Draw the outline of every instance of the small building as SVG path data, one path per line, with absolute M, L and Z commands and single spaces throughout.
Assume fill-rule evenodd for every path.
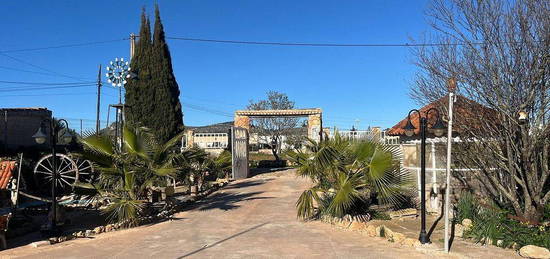
M 446 153 L 447 135 L 440 137 L 436 137 L 432 132 L 428 131 L 426 138 L 426 169 L 427 197 L 431 197 L 428 206 L 428 211 L 439 212 L 442 192 L 441 187 L 445 184 L 446 168 Z M 399 145 L 402 154 L 401 161 L 402 166 L 412 172 L 416 177 L 418 189 L 418 193 L 420 196 L 420 173 L 421 143 L 419 122 L 420 120 L 418 113 L 413 113 L 410 117 L 411 122 L 416 128 L 413 136 L 406 136 L 404 128 L 409 118 L 407 116 L 391 128 L 387 130 L 383 140 L 387 144 Z M 454 142 L 460 142 L 461 129 L 468 127 L 479 127 L 473 123 L 471 119 L 482 113 L 487 114 L 494 114 L 494 111 L 474 101 L 468 99 L 462 96 L 458 95 L 454 104 L 453 129 L 452 136 Z M 421 108 L 420 111 L 425 117 L 425 112 L 432 108 L 436 108 L 441 112 L 440 116 L 446 126 L 447 118 L 448 97 L 445 96 Z M 453 191 L 458 194 L 461 189 L 466 188 L 455 179 L 453 182 Z M 434 113 L 428 114 L 428 129 L 434 123 L 436 118 Z M 475 168 L 457 168 L 453 166 L 453 171 L 462 171 L 466 172 L 476 170 Z
M 12 151 L 24 148 L 33 147 L 37 145 L 35 141 L 32 137 L 37 131 L 43 120 L 52 118 L 52 112 L 46 108 L 0 108 L 0 150 L 7 151 Z M 49 129 L 46 129 L 46 134 L 48 134 Z
M 195 127 L 186 127 L 185 134 L 182 140 L 182 147 L 189 148 L 195 146 L 199 147 L 212 154 L 216 154 L 216 155 L 220 153 L 229 146 L 229 141 L 230 137 L 229 135 L 231 128 L 233 125 L 233 121 L 210 125 Z

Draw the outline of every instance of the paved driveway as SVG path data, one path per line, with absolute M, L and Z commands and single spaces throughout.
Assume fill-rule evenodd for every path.
M 297 178 L 291 170 L 281 172 L 261 175 L 248 179 L 234 182 L 210 196 L 192 209 L 176 214 L 176 220 L 132 229 L 101 234 L 92 239 L 79 239 L 41 248 L 22 247 L 0 252 L 0 257 L 49 258 L 217 258 L 429 258 L 411 248 L 404 248 L 377 238 L 369 238 L 356 233 L 340 230 L 319 222 L 302 222 L 295 217 L 295 202 L 300 194 L 310 183 L 304 179 Z

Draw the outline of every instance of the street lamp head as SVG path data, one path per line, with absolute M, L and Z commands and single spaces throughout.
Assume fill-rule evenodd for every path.
M 68 128 L 66 128 L 64 133 L 61 137 L 62 143 L 70 143 L 72 141 L 73 137 L 74 136 L 70 133 Z
M 526 123 L 528 119 L 528 115 L 527 112 L 523 111 L 521 111 L 518 113 L 518 117 L 520 124 L 524 124 Z
M 43 144 L 45 143 L 47 139 L 47 135 L 44 133 L 43 129 L 43 125 L 40 125 L 40 126 L 36 133 L 32 136 L 37 144 Z
M 413 125 L 410 119 L 407 122 L 406 126 L 403 128 L 405 131 L 405 135 L 408 137 L 410 137 L 414 135 L 414 132 L 416 129 Z
M 432 127 L 432 129 L 434 133 L 435 136 L 440 137 L 445 133 L 446 128 L 441 119 L 439 116 L 436 122 Z

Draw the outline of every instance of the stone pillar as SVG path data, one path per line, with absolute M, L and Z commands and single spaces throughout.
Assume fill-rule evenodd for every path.
M 244 129 L 250 130 L 250 118 L 247 116 L 235 115 L 234 120 L 234 126 L 237 127 L 246 128 Z
M 308 137 L 315 140 L 319 141 L 320 138 L 319 133 L 322 129 L 321 128 L 321 114 L 315 114 L 313 115 L 309 115 L 308 118 Z
M 192 130 L 187 130 L 186 135 L 186 147 L 189 148 L 193 147 L 194 143 L 194 131 Z

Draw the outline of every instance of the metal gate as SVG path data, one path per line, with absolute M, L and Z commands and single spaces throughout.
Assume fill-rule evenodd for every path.
M 248 130 L 244 128 L 237 127 L 233 127 L 231 132 L 231 136 L 232 158 L 232 179 L 241 179 L 249 177 L 249 167 L 248 163 L 249 155 L 248 145 L 249 141 L 249 137 Z

